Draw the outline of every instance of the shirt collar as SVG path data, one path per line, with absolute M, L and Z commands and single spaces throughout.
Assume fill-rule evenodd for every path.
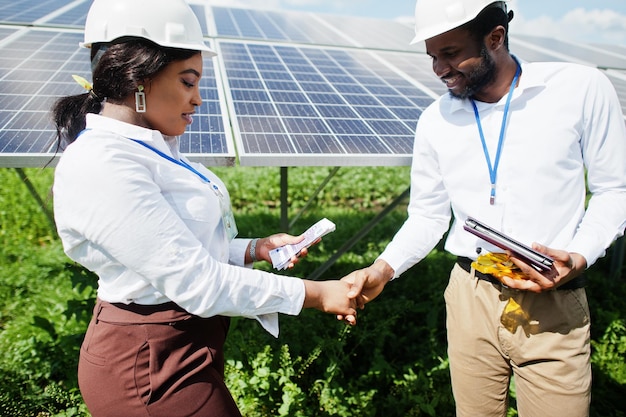
M 167 136 L 162 135 L 159 131 L 149 129 L 108 117 L 96 114 L 88 113 L 86 116 L 86 128 L 111 132 L 123 137 L 151 143 L 151 145 L 164 152 L 166 152 L 178 159 L 179 157 L 178 142 L 177 137 Z
M 163 141 L 163 137 L 160 132 L 117 120 L 117 119 L 90 113 L 86 115 L 86 128 L 107 131 L 111 132 L 124 137 L 144 141 Z

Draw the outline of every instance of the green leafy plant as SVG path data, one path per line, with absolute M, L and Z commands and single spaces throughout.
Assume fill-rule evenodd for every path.
M 454 415 L 446 351 L 444 291 L 454 258 L 439 247 L 420 263 L 389 285 L 378 299 L 359 312 L 357 327 L 348 328 L 331 316 L 307 310 L 297 317 L 282 316 L 279 339 L 266 334 L 254 320 L 233 318 L 226 346 L 226 381 L 245 417 L 294 416 L 301 417 L 354 416 L 374 417 L 437 416 Z M 13 169 L 0 169 L 0 351 L 0 415 L 8 417 L 89 416 L 77 387 L 76 374 L 78 351 L 94 305 L 96 277 L 67 258 L 44 213 Z M 289 172 L 290 216 L 308 204 L 308 210 L 294 223 L 291 233 L 298 234 L 323 216 L 335 221 L 338 230 L 324 238 L 289 274 L 308 277 L 408 186 L 408 167 L 378 168 L 341 168 L 314 201 L 308 199 L 332 170 L 328 168 L 291 168 Z M 626 279 L 608 280 L 612 251 L 588 271 L 588 295 L 592 321 L 592 358 L 593 380 L 591 417 L 624 417 L 626 374 Z M 215 168 L 230 190 L 241 236 L 264 236 L 280 230 L 280 172 L 278 168 Z M 393 210 L 322 274 L 321 279 L 335 279 L 373 262 L 406 218 L 405 203 Z M 51 210 L 52 169 L 28 169 L 23 171 Z M 515 416 L 515 387 L 512 383 L 510 417 Z M 271 271 L 271 266 L 261 264 L 257 266 Z

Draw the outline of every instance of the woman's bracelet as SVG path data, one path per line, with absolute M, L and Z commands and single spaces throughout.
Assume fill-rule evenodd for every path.
M 256 256 L 256 248 L 259 238 L 256 238 L 251 240 L 249 248 L 249 254 L 251 261 L 251 262 L 255 262 L 258 261 L 258 260 Z

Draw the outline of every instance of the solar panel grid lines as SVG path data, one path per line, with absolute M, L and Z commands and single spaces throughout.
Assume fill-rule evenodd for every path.
M 228 36 L 238 38 L 267 39 L 262 30 L 250 16 L 251 11 L 244 9 L 217 7 L 213 7 L 213 14 L 215 19 L 218 36 Z
M 204 36 L 210 35 L 211 31 L 209 30 L 209 26 L 206 12 L 204 6 L 199 4 L 189 4 L 192 10 L 196 16 L 201 27 L 201 30 Z
M 210 166 L 231 166 L 235 164 L 236 156 L 228 115 L 225 111 L 226 107 L 220 72 L 216 70 L 215 58 L 203 57 L 203 75 L 200 81 L 200 94 L 202 98 L 202 105 L 196 109 L 192 124 L 180 138 L 180 151 L 192 160 Z M 214 49 L 214 45 L 209 46 Z
M 81 29 L 84 28 L 86 18 L 91 2 L 90 0 L 78 0 L 71 3 L 64 12 L 54 16 L 49 16 L 48 19 L 40 23 L 43 25 L 61 27 L 77 28 Z
M 5 102 L 9 107 L 4 107 L 0 117 L 0 154 L 11 153 L 48 154 L 53 149 L 54 137 L 54 129 L 50 119 L 49 111 L 56 97 L 47 94 L 58 82 L 76 86 L 79 93 L 80 89 L 71 79 L 66 81 L 62 75 L 68 68 L 65 63 L 74 58 L 78 51 L 77 43 L 81 36 L 77 34 L 32 30 L 2 49 L 2 66 L 6 65 L 11 68 L 0 78 L 0 93 L 10 99 Z M 74 48 L 68 48 L 68 44 L 73 44 Z M 78 69 L 72 65 L 71 70 Z
M 266 152 L 293 152 L 296 147 L 290 137 L 286 134 L 289 128 L 278 116 L 279 112 L 277 107 L 281 104 L 271 100 L 267 89 L 266 80 L 261 77 L 259 66 L 263 66 L 264 57 L 258 57 L 259 63 L 254 62 L 252 53 L 247 45 L 227 43 L 221 43 L 221 53 L 226 63 L 226 73 L 231 68 L 246 68 L 246 71 L 237 71 L 234 76 L 229 76 L 229 80 L 237 81 L 237 76 L 248 77 L 248 85 L 253 85 L 261 90 L 247 91 L 231 87 L 235 108 L 244 109 L 245 114 L 238 117 L 238 130 L 247 137 L 247 143 L 240 143 L 241 148 L 246 146 L 249 151 Z M 262 120 L 252 114 L 260 113 L 267 117 Z M 293 98 L 285 97 L 286 103 L 293 102 Z M 290 115 L 294 117 L 299 116 L 298 112 L 291 112 Z M 314 115 L 313 109 L 309 106 L 309 115 Z M 273 139 L 276 143 L 271 143 L 268 139 Z M 270 70 L 266 65 L 263 70 Z M 248 136 L 248 132 L 256 133 Z M 274 93 L 280 95 L 280 90 Z M 279 70 L 275 64 L 274 69 Z M 256 111 L 257 106 L 261 111 Z M 266 75 L 271 76 L 268 71 Z M 280 147 L 275 146 L 280 143 Z
M 424 51 L 423 45 L 409 45 L 414 33 L 412 28 L 399 22 L 377 19 L 354 17 L 350 17 L 327 14 L 265 10 L 261 9 L 242 9 L 213 6 L 217 30 L 217 36 L 253 40 L 280 41 L 296 43 L 314 44 L 320 46 L 339 46 L 388 50 Z
M 374 130 L 379 134 L 398 135 L 406 135 L 412 137 L 416 122 L 420 112 L 419 109 L 414 108 L 414 98 L 418 96 L 424 97 L 426 95 L 414 87 L 388 66 L 377 59 L 376 54 L 368 52 L 352 52 L 360 56 L 359 59 L 363 62 L 367 62 L 370 73 L 360 73 L 357 67 L 352 67 L 346 62 L 341 62 L 349 72 L 355 74 L 355 79 L 373 96 L 380 102 L 372 107 L 356 107 L 357 112 L 362 115 L 367 114 L 371 119 L 370 125 L 374 126 Z M 412 110 L 412 116 L 408 119 L 401 114 L 408 109 Z M 390 113 L 393 117 L 389 118 L 386 113 Z M 404 126 L 399 125 L 398 122 L 402 122 Z
M 626 45 L 619 45 L 613 44 L 611 45 L 594 43 L 592 45 L 604 51 L 609 51 L 618 53 L 623 56 L 626 56 Z
M 314 106 L 303 114 L 291 111 L 291 116 L 280 115 L 284 131 L 289 137 L 289 141 L 292 147 L 288 152 L 305 153 L 316 153 L 322 151 L 326 153 L 345 153 L 340 142 L 332 136 L 327 136 L 331 129 L 330 123 L 319 116 Z M 266 86 L 273 87 L 268 92 L 273 102 L 290 105 L 295 104 L 301 104 L 312 105 L 311 96 L 317 93 L 307 93 L 294 82 L 281 82 L 282 74 L 289 74 L 292 80 L 297 79 L 289 67 L 289 61 L 293 60 L 294 56 L 289 57 L 289 48 L 277 48 L 272 52 L 252 46 L 250 51 L 252 57 L 259 61 L 257 65 L 259 72 L 266 80 Z M 278 53 L 276 49 L 282 50 L 283 54 L 278 54 L 276 59 L 282 62 L 283 67 L 278 67 L 273 64 L 268 64 L 267 61 L 274 61 L 273 54 Z M 316 135 L 322 135 L 318 141 L 313 140 Z M 269 125 L 270 130 L 278 126 L 278 124 Z M 316 70 L 311 67 L 306 71 L 312 73 Z M 303 70 L 304 66 L 300 66 L 296 69 Z M 306 109 L 302 105 L 299 109 Z M 264 125 L 259 126 L 264 129 Z
M 320 152 L 318 164 L 324 164 L 329 154 L 336 153 L 348 156 L 386 153 L 406 155 L 411 152 L 413 130 L 420 111 L 411 98 L 403 97 L 409 90 L 422 100 L 432 101 L 428 94 L 420 91 L 404 78 L 385 65 L 377 64 L 376 57 L 365 51 L 310 47 L 303 45 L 290 46 L 247 42 L 234 42 L 219 41 L 220 52 L 229 84 L 238 134 L 241 140 L 238 144 L 241 164 L 259 164 L 258 159 L 269 165 L 285 165 L 285 156 L 294 153 L 314 154 Z M 280 142 L 280 146 L 268 142 L 271 138 Z M 266 118 L 251 117 L 262 113 Z M 313 134 L 318 138 L 317 142 L 311 141 Z M 407 115 L 411 109 L 412 117 L 408 120 Z M 396 105 L 399 114 L 393 113 Z
M 310 37 L 306 35 L 307 22 L 297 22 L 301 25 L 294 25 L 289 17 L 278 13 L 255 11 L 250 11 L 251 19 L 260 27 L 265 39 L 274 40 L 284 40 L 295 41 L 310 42 Z
M 0 42 L 11 35 L 15 33 L 18 29 L 17 29 L 13 27 L 6 27 L 0 26 Z
M 580 63 L 601 68 L 626 69 L 626 57 L 613 51 L 607 53 L 601 49 L 592 46 L 582 45 L 564 40 L 527 35 L 518 35 L 514 38 L 519 42 L 525 42 L 531 45 L 534 45 L 535 49 L 546 51 L 556 57 L 561 57 L 566 61 Z
M 444 84 L 434 75 L 430 58 L 424 52 L 423 44 L 410 46 L 414 28 L 396 21 L 311 13 L 212 6 L 201 0 L 189 0 L 193 11 L 199 19 L 206 41 L 220 53 L 217 57 L 204 60 L 204 73 L 200 85 L 203 100 L 188 131 L 181 137 L 181 151 L 193 159 L 209 165 L 231 165 L 238 158 L 242 165 L 294 166 L 299 165 L 409 165 L 414 129 L 420 114 L 435 98 L 447 91 Z M 90 75 L 87 51 L 77 48 L 91 0 L 24 0 L 17 8 L 14 1 L 0 0 L 0 165 L 38 163 L 51 156 L 51 140 L 55 132 L 49 121 L 49 110 L 56 97 L 83 91 L 71 80 L 71 74 Z M 626 47 L 609 48 L 605 45 L 584 46 L 532 36 L 510 36 L 511 51 L 525 61 L 552 60 L 570 61 L 593 65 L 596 58 L 610 64 L 605 71 L 617 89 L 626 116 L 623 58 Z M 71 55 L 78 50 L 86 55 Z M 50 41 L 40 37 L 45 32 Z
M 541 57 L 539 60 L 550 61 L 558 61 L 573 62 L 589 66 L 595 66 L 595 64 L 589 61 L 572 57 L 559 51 L 550 49 L 541 43 L 533 43 L 530 38 L 519 36 L 510 36 L 510 47 L 513 52 L 517 48 L 522 51 L 522 48 L 533 51 Z M 520 57 L 525 60 L 524 55 Z
M 54 25 L 56 21 L 64 27 L 74 26 L 77 27 L 84 27 L 84 21 L 83 16 L 86 16 L 88 9 L 91 4 L 91 0 L 75 0 L 70 2 L 65 1 L 65 5 L 53 11 L 40 19 L 33 22 L 33 25 L 38 26 Z M 74 11 L 75 7 L 83 4 L 83 8 L 76 11 Z
M 513 36 L 509 37 L 510 52 L 517 57 L 527 62 L 542 61 L 563 62 L 567 62 L 566 56 L 558 55 L 544 49 L 538 49 L 535 45 L 530 45 L 526 42 L 519 40 Z
M 89 51 L 78 46 L 82 38 L 82 32 L 45 28 L 31 28 L 23 31 L 0 49 L 0 104 L 0 166 L 31 165 L 40 166 L 49 161 L 55 150 L 55 129 L 50 120 L 50 110 L 58 97 L 84 92 L 70 76 L 75 73 L 90 80 Z M 226 117 L 221 110 L 221 92 L 217 85 L 213 63 L 210 59 L 205 59 L 205 67 L 209 75 L 202 78 L 200 86 L 204 100 L 189 130 L 181 138 L 181 149 L 190 155 L 191 159 L 212 165 L 234 165 L 235 151 Z
M 54 0 L 30 1 L 0 0 L 0 22 L 29 25 L 39 21 L 49 15 L 66 6 L 70 2 L 67 0 Z
M 211 14 L 215 23 L 215 36 L 219 35 L 223 37 L 240 37 L 242 36 L 237 24 L 233 17 L 230 9 L 222 7 L 211 7 Z
M 321 45 L 335 45 L 339 44 L 353 45 L 345 36 L 342 32 L 320 20 L 315 14 L 298 12 L 279 12 L 268 10 L 230 8 L 213 6 L 212 9 L 216 24 L 217 36 L 222 37 L 230 37 L 238 39 L 260 40 Z
M 378 19 L 355 17 L 348 17 L 336 15 L 318 15 L 319 19 L 324 21 L 328 26 L 339 28 L 346 38 L 351 39 L 354 45 L 369 49 L 424 52 L 424 47 L 421 43 L 417 45 L 411 45 L 410 42 L 414 35 L 413 28 L 396 21 Z

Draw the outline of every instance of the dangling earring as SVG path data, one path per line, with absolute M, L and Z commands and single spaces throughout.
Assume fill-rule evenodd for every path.
M 146 104 L 145 93 L 143 92 L 144 88 L 143 85 L 138 85 L 138 90 L 135 94 L 135 98 L 136 112 L 141 113 L 147 112 L 146 111 Z

